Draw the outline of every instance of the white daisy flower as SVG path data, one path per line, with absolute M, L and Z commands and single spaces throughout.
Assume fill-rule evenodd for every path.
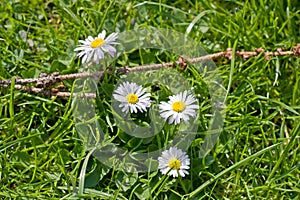
M 194 117 L 196 116 L 196 112 L 199 108 L 199 107 L 195 98 L 193 95 L 187 95 L 187 91 L 186 90 L 176 95 L 170 96 L 168 102 L 161 102 L 159 106 L 161 118 L 162 116 L 166 121 L 169 117 L 169 124 L 171 124 L 175 121 L 175 124 L 179 124 L 182 118 L 186 123 L 188 123 L 189 117 Z
M 80 40 L 78 41 L 82 44 L 81 45 L 77 45 L 79 46 L 73 50 L 76 51 L 82 51 L 77 54 L 78 57 L 83 57 L 82 60 L 82 64 L 90 62 L 92 59 L 95 63 L 99 64 L 99 60 L 104 58 L 104 52 L 108 52 L 113 58 L 116 51 L 116 49 L 111 45 L 118 44 L 116 40 L 118 36 L 118 33 L 114 33 L 110 34 L 105 40 L 106 33 L 105 29 L 98 35 L 99 36 L 94 38 L 90 36 L 85 40 Z
M 181 177 L 184 177 L 190 173 L 187 171 L 190 167 L 189 168 L 190 162 L 190 160 L 188 156 L 185 152 L 180 149 L 176 147 L 172 147 L 168 150 L 163 151 L 161 157 L 158 157 L 158 160 L 159 164 L 158 169 L 160 169 L 161 173 L 164 174 L 168 173 L 169 176 L 178 177 L 178 172 Z
M 151 106 L 150 93 L 146 93 L 146 88 L 145 90 L 142 86 L 135 84 L 137 83 L 124 82 L 116 89 L 113 95 L 113 96 L 116 100 L 120 102 L 120 103 L 119 107 L 122 108 L 122 112 L 128 113 L 129 109 L 131 113 L 137 113 L 137 110 L 142 111 L 140 112 L 146 111 L 146 107 L 150 107 Z

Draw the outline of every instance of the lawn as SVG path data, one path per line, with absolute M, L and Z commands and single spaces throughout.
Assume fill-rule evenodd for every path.
M 0 193 L 2 199 L 186 199 L 300 199 L 300 72 L 299 68 L 300 42 L 300 2 L 275 0 L 221 1 L 190 1 L 176 0 L 144 1 L 112 0 L 104 1 L 82 0 L 23 0 L 9 0 L 0 2 Z

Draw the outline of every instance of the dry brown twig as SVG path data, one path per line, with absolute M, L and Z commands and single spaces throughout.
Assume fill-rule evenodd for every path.
M 136 71 L 147 70 L 153 70 L 162 68 L 167 67 L 173 67 L 179 65 L 181 70 L 185 69 L 188 63 L 195 63 L 207 60 L 211 60 L 218 59 L 222 57 L 229 59 L 231 59 L 233 55 L 241 57 L 245 60 L 258 55 L 262 54 L 268 59 L 274 56 L 280 56 L 293 55 L 297 57 L 300 55 L 300 44 L 297 44 L 292 51 L 285 51 L 281 48 L 279 48 L 274 52 L 265 52 L 262 48 L 258 48 L 254 51 L 251 52 L 241 51 L 232 52 L 232 48 L 229 48 L 225 51 L 207 55 L 195 58 L 187 58 L 179 57 L 178 61 L 158 64 L 154 64 L 132 67 L 134 68 L 125 67 L 117 69 L 113 72 L 108 73 L 117 73 L 124 74 Z M 69 97 L 77 94 L 61 91 L 67 89 L 63 86 L 53 87 L 54 84 L 59 83 L 65 80 L 68 80 L 80 78 L 89 78 L 87 77 L 101 78 L 104 74 L 103 70 L 96 72 L 88 72 L 69 74 L 65 75 L 61 75 L 57 72 L 48 75 L 46 74 L 41 74 L 39 78 L 34 78 L 20 79 L 16 78 L 14 88 L 17 90 L 21 90 L 25 91 L 29 93 L 35 93 L 40 94 L 44 96 L 57 97 Z M 0 87 L 5 88 L 10 86 L 13 80 L 9 79 L 10 80 L 0 80 Z M 96 98 L 96 93 L 86 93 L 79 95 L 79 97 L 90 98 Z M 34 83 L 37 86 L 23 86 L 25 85 Z

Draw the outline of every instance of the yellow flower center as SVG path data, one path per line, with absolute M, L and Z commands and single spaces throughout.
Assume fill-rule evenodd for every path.
M 99 38 L 95 39 L 95 40 L 91 42 L 90 46 L 93 48 L 96 48 L 103 45 L 105 41 L 101 38 Z
M 174 158 L 170 160 L 168 165 L 171 169 L 176 170 L 180 169 L 181 162 L 176 158 Z
M 126 97 L 126 99 L 129 103 L 134 104 L 136 104 L 138 101 L 139 100 L 137 95 L 135 94 L 128 94 Z
M 172 105 L 172 109 L 177 112 L 182 112 L 186 107 L 186 106 L 185 102 L 179 101 L 178 102 L 174 102 Z

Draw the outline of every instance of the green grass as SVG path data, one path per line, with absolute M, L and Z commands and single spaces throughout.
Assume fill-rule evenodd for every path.
M 300 199 L 300 114 L 299 58 L 292 56 L 272 57 L 269 61 L 260 55 L 246 60 L 236 57 L 231 60 L 222 58 L 215 61 L 226 91 L 226 117 L 224 121 L 224 128 L 217 143 L 203 159 L 198 157 L 204 135 L 199 133 L 187 151 L 191 159 L 190 175 L 181 179 L 168 178 L 156 170 L 146 173 L 126 173 L 103 164 L 93 154 L 93 148 L 87 145 L 77 129 L 73 116 L 72 98 L 51 98 L 15 90 L 11 87 L 0 89 L 0 197 L 5 199 L 58 199 L 62 198 L 113 199 Z M 40 1 L 11 1 L 0 2 L 0 39 L 0 70 L 0 79 L 39 77 L 39 73 L 49 73 L 57 71 L 61 74 L 69 74 L 81 70 L 80 61 L 73 50 L 80 39 L 84 39 L 89 35 L 95 36 L 104 29 L 109 33 L 126 31 L 149 27 L 164 28 L 186 34 L 209 53 L 224 51 L 228 48 L 249 51 L 261 47 L 268 51 L 275 51 L 280 47 L 290 51 L 300 40 L 300 2 L 275 0 L 245 1 L 170 1 L 162 0 L 157 2 L 143 1 L 94 1 L 88 0 Z M 98 85 L 98 99 L 94 102 L 97 108 L 97 120 L 101 126 L 104 134 L 120 147 L 133 151 L 145 152 L 162 148 L 177 130 L 175 126 L 165 125 L 161 132 L 150 141 L 129 136 L 117 125 L 111 110 L 111 93 L 116 84 L 124 75 L 105 75 Z M 198 132 L 207 131 L 210 118 L 211 100 L 203 75 L 190 68 L 183 72 L 176 68 L 194 89 L 198 96 L 200 111 L 198 126 Z M 144 64 L 174 61 L 180 56 L 163 50 L 151 49 L 133 51 L 119 57 L 113 64 L 117 68 L 125 65 L 134 66 Z M 165 87 L 149 83 L 145 85 L 152 93 L 151 99 L 156 102 L 166 99 L 172 93 Z M 149 122 L 149 116 L 136 115 L 136 123 Z M 70 91 L 74 88 L 74 81 L 63 81 Z

